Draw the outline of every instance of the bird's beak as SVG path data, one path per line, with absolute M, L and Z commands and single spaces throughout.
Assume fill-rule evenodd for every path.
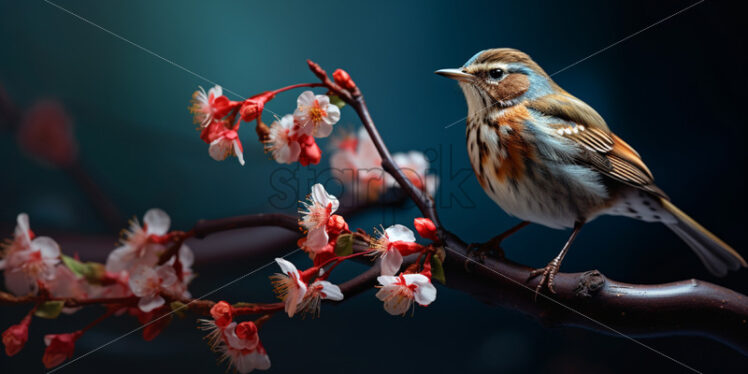
M 437 74 L 448 78 L 453 79 L 460 81 L 468 82 L 472 81 L 475 76 L 471 74 L 463 72 L 461 69 L 441 69 L 434 72 Z

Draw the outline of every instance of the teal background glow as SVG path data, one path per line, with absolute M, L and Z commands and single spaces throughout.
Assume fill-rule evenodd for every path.
M 686 7 L 692 2 L 494 1 L 389 1 L 367 2 L 315 1 L 59 1 L 55 3 L 179 65 L 244 96 L 294 83 L 314 81 L 304 60 L 314 59 L 329 71 L 345 67 L 362 89 L 377 126 L 392 151 L 422 150 L 438 156 L 434 166 L 442 181 L 438 197 L 444 225 L 470 242 L 484 240 L 516 223 L 485 195 L 472 175 L 450 175 L 470 168 L 464 145 L 465 100 L 456 84 L 433 74 L 435 69 L 460 66 L 477 51 L 493 47 L 515 47 L 528 53 L 551 74 Z M 312 171 L 298 171 L 302 186 L 285 207 L 271 204 L 270 178 L 280 167 L 263 153 L 249 124 L 241 129 L 247 165 L 242 168 L 234 158 L 219 163 L 210 159 L 187 110 L 190 96 L 198 85 L 208 88 L 211 84 L 42 1 L 1 2 L 0 10 L 0 85 L 22 109 L 43 97 L 61 101 L 73 119 L 83 164 L 121 210 L 123 220 L 157 206 L 170 213 L 175 229 L 187 229 L 198 219 L 272 211 L 294 212 L 294 201 L 306 195 Z M 614 131 L 639 151 L 662 187 L 680 207 L 746 255 L 746 76 L 744 22 L 725 2 L 707 1 L 554 76 L 556 82 L 600 112 Z M 276 372 L 376 373 L 425 372 L 569 372 L 626 373 L 634 371 L 683 372 L 681 367 L 626 339 L 570 328 L 548 328 L 515 311 L 489 306 L 455 290 L 439 286 L 437 302 L 404 318 L 388 316 L 370 291 L 338 306 L 324 306 L 320 320 L 273 318 L 260 333 Z M 689 249 L 663 226 L 604 216 L 586 227 L 564 262 L 563 271 L 599 270 L 614 279 L 638 284 L 700 278 L 748 293 L 746 270 L 719 280 L 709 275 Z M 12 134 L 0 127 L 0 238 L 11 235 L 16 213 L 29 212 L 35 232 L 83 235 L 115 241 L 116 233 L 102 223 L 74 182 L 62 171 L 41 166 L 21 153 Z M 145 343 L 135 333 L 59 371 L 66 372 L 150 373 L 178 371 L 223 373 L 190 318 L 177 321 L 153 342 Z M 716 342 L 696 337 L 668 337 L 642 340 L 647 344 L 704 372 L 746 371 L 748 359 Z M 56 321 L 34 320 L 29 345 L 15 358 L 0 355 L 1 372 L 41 372 L 42 334 L 77 329 L 100 311 L 94 310 Z M 505 243 L 509 259 L 541 267 L 557 253 L 569 233 L 533 226 Z M 241 255 L 230 263 L 197 263 L 192 292 L 198 296 L 261 265 Z M 276 271 L 272 266 L 225 289 L 214 297 L 232 300 L 272 301 L 267 276 Z M 136 327 L 132 318 L 119 318 L 88 332 L 75 348 L 78 356 Z M 372 211 L 349 220 L 352 228 L 399 222 L 410 225 L 418 211 L 409 209 Z M 281 115 L 294 110 L 295 92 L 272 101 L 266 108 Z M 2 308 L 1 330 L 20 319 L 26 309 Z M 359 124 L 351 108 L 343 108 L 340 128 L 356 129 Z M 352 264 L 337 275 L 340 282 L 363 268 Z M 327 151 L 316 171 L 324 171 L 329 160 Z M 305 256 L 297 254 L 290 259 L 303 265 Z

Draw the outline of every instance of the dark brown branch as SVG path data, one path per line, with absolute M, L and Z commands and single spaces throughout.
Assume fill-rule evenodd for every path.
M 748 297 L 736 292 L 704 281 L 692 280 L 664 284 L 648 285 L 627 284 L 610 280 L 596 271 L 581 273 L 559 273 L 555 279 L 556 294 L 542 294 L 542 300 L 534 301 L 534 290 L 538 279 L 529 280 L 531 268 L 504 260 L 487 260 L 483 265 L 469 259 L 468 246 L 459 238 L 445 229 L 440 223 L 433 199 L 414 186 L 394 162 L 375 126 L 360 91 L 349 92 L 331 83 L 325 72 L 318 64 L 308 61 L 310 68 L 320 80 L 355 109 L 381 156 L 383 168 L 394 177 L 425 217 L 429 218 L 436 224 L 446 252 L 445 269 L 448 275 L 449 286 L 472 294 L 483 301 L 515 309 L 536 317 L 549 324 L 582 327 L 609 334 L 620 335 L 651 336 L 684 334 L 705 336 L 725 343 L 748 355 Z M 471 271 L 466 270 L 466 263 L 472 263 Z
M 295 232 L 299 232 L 299 225 L 296 217 L 285 214 L 255 214 L 253 215 L 247 215 L 211 220 L 204 220 L 198 221 L 192 229 L 195 237 L 200 239 L 217 232 L 241 228 L 269 226 L 281 227 Z

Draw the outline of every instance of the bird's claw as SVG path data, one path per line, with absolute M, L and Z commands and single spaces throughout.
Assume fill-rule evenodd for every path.
M 559 266 L 558 261 L 554 260 L 545 267 L 536 269 L 530 272 L 530 277 L 529 275 L 528 280 L 532 279 L 538 276 L 541 276 L 540 280 L 537 285 L 535 289 L 535 301 L 538 295 L 545 285 L 551 293 L 555 294 L 556 292 L 554 288 L 554 281 L 555 277 L 559 270 Z

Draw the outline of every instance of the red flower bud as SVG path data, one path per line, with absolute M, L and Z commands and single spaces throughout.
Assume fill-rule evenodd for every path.
M 230 304 L 224 301 L 219 301 L 210 309 L 210 313 L 218 327 L 224 328 L 233 321 L 233 310 Z
M 239 104 L 238 102 L 233 102 L 229 100 L 226 96 L 220 96 L 214 99 L 213 106 L 213 112 L 214 118 L 220 119 L 227 115 L 231 110 L 233 110 L 235 106 Z
M 301 152 L 299 157 L 299 161 L 302 166 L 307 166 L 310 164 L 319 164 L 321 157 L 321 151 L 316 143 L 315 139 L 311 136 L 305 134 L 300 137 L 298 141 L 301 147 Z
M 242 105 L 240 109 L 239 113 L 242 119 L 247 122 L 251 122 L 261 116 L 263 110 L 266 103 L 273 99 L 275 95 L 273 92 L 268 91 L 254 96 L 245 100 Z
M 70 119 L 62 106 L 54 101 L 41 101 L 33 106 L 25 115 L 18 129 L 18 141 L 21 148 L 33 157 L 38 160 L 51 165 L 64 167 L 73 164 L 77 158 L 78 145 L 74 136 L 72 124 Z
M 49 369 L 59 365 L 60 364 L 73 356 L 75 345 L 75 341 L 82 335 L 82 331 L 76 331 L 76 332 L 65 334 L 51 334 L 44 337 L 45 344 L 47 345 L 42 360 L 45 367 Z
M 2 333 L 2 341 L 5 347 L 5 352 L 9 357 L 14 355 L 21 351 L 28 339 L 28 327 L 31 320 L 31 316 L 26 316 L 19 324 L 13 325 Z
M 437 229 L 434 223 L 430 219 L 421 217 L 414 219 L 414 225 L 417 231 L 421 237 L 435 241 L 438 241 Z
M 345 220 L 342 216 L 338 215 L 331 215 L 328 220 L 327 227 L 326 227 L 328 234 L 333 235 L 337 235 L 344 231 L 346 232 L 350 231 L 348 226 Z
M 352 90 L 356 88 L 355 84 L 348 73 L 341 69 L 337 69 L 333 74 L 334 81 L 339 85 L 348 90 Z
M 257 336 L 258 329 L 254 322 L 250 321 L 245 321 L 236 325 L 235 332 L 238 337 L 243 340 L 254 340 Z

